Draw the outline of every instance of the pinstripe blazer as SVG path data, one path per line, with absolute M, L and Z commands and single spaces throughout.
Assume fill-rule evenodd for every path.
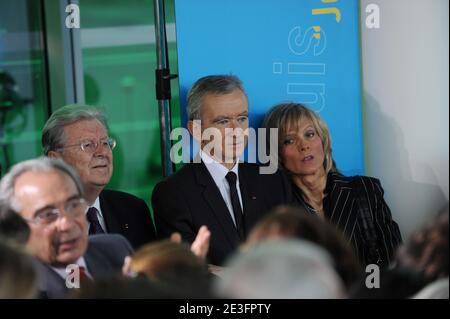
M 337 173 L 330 172 L 327 177 L 327 183 L 325 191 L 326 196 L 323 201 L 323 205 L 325 217 L 342 231 L 353 247 L 355 253 L 362 265 L 368 264 L 368 253 L 369 245 L 366 241 L 363 233 L 364 229 L 361 221 L 359 217 L 359 208 L 356 202 L 358 192 L 355 188 L 353 181 L 355 177 L 347 177 Z M 397 224 L 392 218 L 390 210 L 383 197 L 384 192 L 379 180 L 371 177 L 361 176 L 361 182 L 359 185 L 365 189 L 361 192 L 366 194 L 377 238 L 378 249 L 386 265 L 390 264 L 393 261 L 395 249 L 401 244 L 402 240 L 399 228 Z M 294 199 L 296 203 L 306 208 L 308 212 L 315 214 L 314 209 L 304 201 L 300 189 L 294 185 Z

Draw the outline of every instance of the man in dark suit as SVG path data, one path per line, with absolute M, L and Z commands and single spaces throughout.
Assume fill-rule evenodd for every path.
M 119 235 L 100 235 L 92 236 L 88 241 L 87 224 L 85 214 L 87 207 L 81 182 L 75 171 L 68 165 L 61 160 L 43 158 L 18 163 L 0 182 L 0 201 L 5 203 L 20 214 L 30 227 L 30 236 L 27 242 L 27 249 L 36 258 L 34 265 L 38 275 L 39 289 L 42 297 L 51 298 L 63 298 L 71 288 L 79 288 L 83 278 L 89 280 L 120 274 L 125 257 L 132 254 L 132 248 L 126 239 Z
M 157 185 L 152 193 L 152 203 L 158 237 L 163 238 L 169 237 L 173 232 L 179 232 L 185 241 L 192 242 L 201 226 L 206 225 L 212 234 L 208 254 L 208 261 L 215 265 L 222 265 L 227 256 L 234 251 L 245 238 L 252 226 L 274 206 L 290 202 L 291 191 L 287 178 L 277 169 L 273 174 L 261 174 L 259 165 L 238 162 L 246 146 L 248 134 L 248 104 L 246 95 L 240 80 L 233 76 L 207 76 L 197 81 L 188 94 L 188 128 L 193 137 L 199 142 L 201 150 L 193 163 L 188 163 L 179 171 Z
M 132 248 L 125 238 L 117 234 L 100 234 L 93 236 L 89 236 L 87 249 L 83 257 L 85 262 L 86 268 L 93 280 L 106 279 L 116 276 L 120 276 L 124 262 L 124 258 L 132 254 L 133 252 Z M 70 277 L 63 277 L 61 272 L 55 270 L 55 268 L 40 261 L 36 258 L 33 265 L 38 277 L 38 287 L 40 295 L 39 297 L 45 299 L 65 298 L 73 288 L 82 287 L 82 283 L 77 285 L 74 277 L 67 279 Z M 57 269 L 64 269 L 60 265 Z
M 104 189 L 110 180 L 113 170 L 113 156 L 112 151 L 116 145 L 116 141 L 108 135 L 108 128 L 105 116 L 100 110 L 90 106 L 78 105 L 67 105 L 54 112 L 45 124 L 42 134 L 42 143 L 44 150 L 44 154 L 51 158 L 61 158 L 76 169 L 79 174 L 85 190 L 86 198 L 89 208 L 86 215 L 89 223 L 89 234 L 108 233 L 118 233 L 127 238 L 135 249 L 155 239 L 156 235 L 149 209 L 143 200 L 127 193 Z

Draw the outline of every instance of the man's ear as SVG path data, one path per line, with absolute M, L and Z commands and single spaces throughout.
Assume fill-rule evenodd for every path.
M 200 144 L 201 144 L 201 120 L 189 120 L 187 126 L 190 133 L 196 141 Z
M 62 158 L 62 157 L 61 153 L 54 151 L 49 151 L 47 155 L 47 157 L 55 159 Z

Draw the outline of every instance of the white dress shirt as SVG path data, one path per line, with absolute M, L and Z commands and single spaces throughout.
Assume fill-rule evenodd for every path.
M 231 171 L 237 175 L 237 180 L 236 184 L 238 195 L 242 210 L 243 211 L 242 197 L 240 189 L 238 169 L 239 159 L 237 159 L 235 164 L 230 170 L 213 158 L 201 150 L 199 153 L 202 160 L 213 179 L 219 190 L 222 196 L 229 211 L 231 218 L 236 226 L 236 222 L 234 216 L 231 200 L 230 192 L 230 188 L 228 182 L 226 178 L 227 173 Z
M 65 280 L 70 273 L 66 272 L 67 267 L 51 267 L 57 274 Z M 86 273 L 91 279 L 92 277 L 92 275 L 90 274 L 83 256 L 82 256 L 74 263 L 81 267 L 84 267 Z

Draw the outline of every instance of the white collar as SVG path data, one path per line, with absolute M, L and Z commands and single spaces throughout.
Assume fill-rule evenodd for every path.
M 68 275 L 70 274 L 66 272 L 66 270 L 68 265 L 65 266 L 57 267 L 50 266 L 50 268 L 54 270 L 57 274 L 65 280 Z M 89 277 L 90 276 L 91 276 L 87 267 L 85 260 L 83 256 L 81 256 L 74 264 L 75 264 L 81 267 L 84 267 L 85 270 Z
M 219 162 L 214 158 L 210 156 L 206 153 L 201 150 L 200 149 L 199 155 L 206 167 L 213 177 L 216 176 L 221 180 L 224 179 L 227 174 L 231 171 L 238 175 L 239 158 L 236 159 L 236 163 L 234 165 L 231 169 L 229 169 Z

